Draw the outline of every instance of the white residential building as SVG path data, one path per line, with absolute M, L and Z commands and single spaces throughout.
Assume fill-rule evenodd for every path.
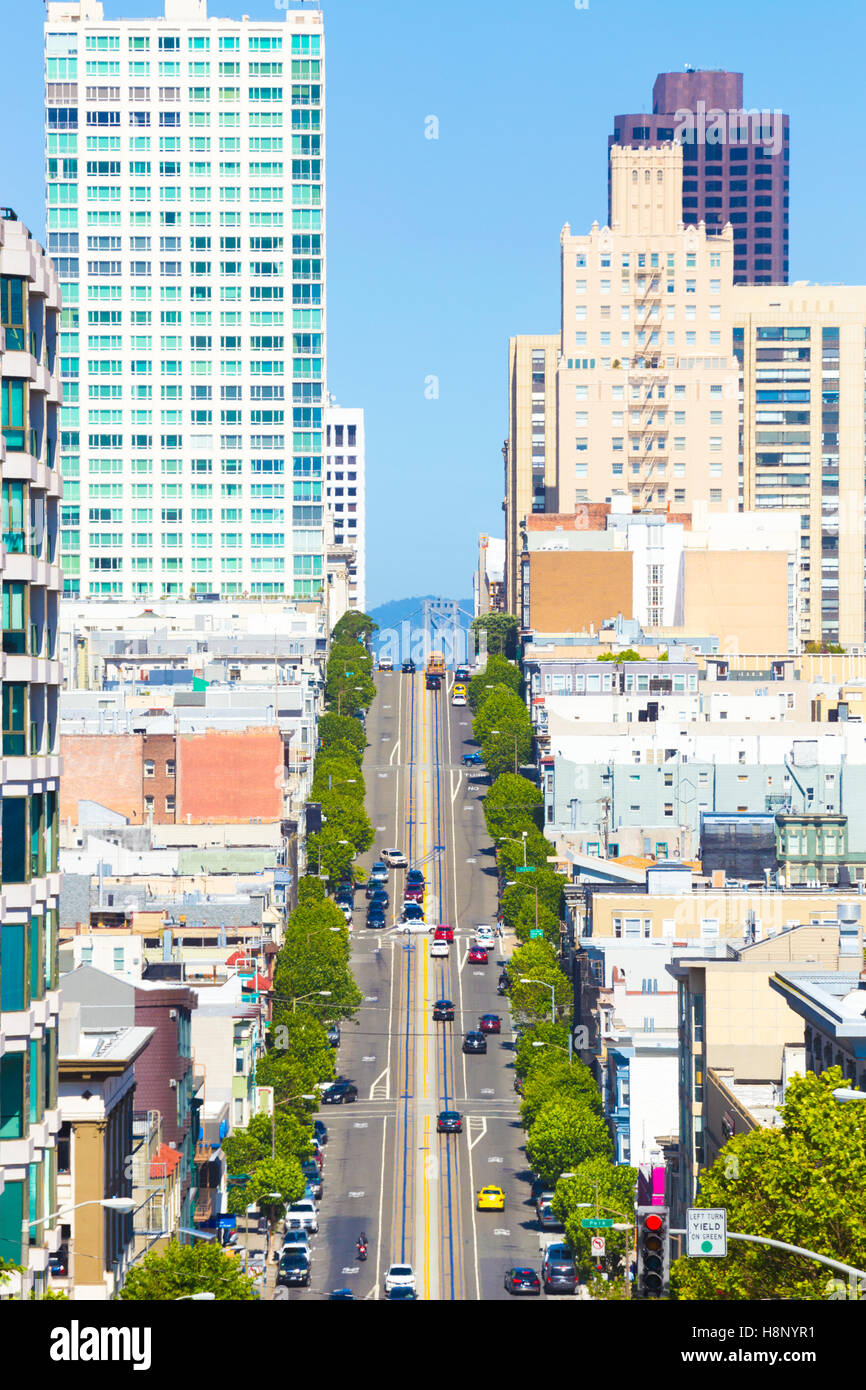
M 321 11 L 286 0 L 269 19 L 209 19 L 205 0 L 165 0 L 165 17 L 107 20 L 101 0 L 50 0 L 45 31 L 47 226 L 64 290 L 61 355 L 66 394 L 62 422 L 63 471 L 68 480 L 61 537 L 66 594 L 128 598 L 208 592 L 316 598 L 324 582 L 322 491 L 325 380 L 323 31 Z
M 365 529 L 366 523 L 365 500 L 365 425 L 363 408 L 344 408 L 329 402 L 326 414 L 326 489 L 325 512 L 331 523 L 334 546 L 348 548 L 347 563 L 347 607 L 352 610 L 365 612 Z

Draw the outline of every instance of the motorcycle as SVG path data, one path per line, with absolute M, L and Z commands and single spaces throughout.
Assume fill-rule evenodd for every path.
M 367 1244 L 359 1241 L 357 1244 L 358 1259 L 364 1262 L 367 1258 Z

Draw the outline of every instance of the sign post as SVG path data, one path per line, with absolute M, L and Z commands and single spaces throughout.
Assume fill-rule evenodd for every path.
M 719 1258 L 727 1255 L 726 1209 L 709 1209 L 687 1208 L 687 1243 L 686 1256 L 691 1257 L 708 1257 Z

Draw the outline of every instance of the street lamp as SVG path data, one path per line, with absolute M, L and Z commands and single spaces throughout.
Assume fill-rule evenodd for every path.
M 568 1042 L 568 1046 L 564 1047 L 559 1044 L 538 1040 L 533 1041 L 532 1046 L 535 1048 L 550 1046 L 567 1052 L 569 1063 L 572 1061 L 572 1039 L 571 1030 L 569 1030 Z
M 172 1301 L 212 1301 L 216 1299 L 216 1294 L 212 1292 L 198 1292 L 188 1295 L 179 1296 Z
M 522 841 L 523 851 L 523 865 L 527 868 L 526 853 L 526 841 L 529 831 L 523 831 L 519 841 L 517 837 L 499 837 L 499 843 L 510 842 L 518 843 Z
M 130 1214 L 136 1209 L 136 1203 L 134 1197 L 111 1197 L 98 1199 L 90 1199 L 62 1208 L 42 1217 L 23 1222 L 22 1242 L 26 1244 L 29 1238 L 28 1233 L 31 1226 L 39 1227 L 53 1221 L 58 1217 L 65 1216 L 74 1211 L 88 1206 L 97 1205 L 101 1206 L 104 1210 Z
M 300 1093 L 296 1095 L 285 1099 L 279 1102 L 274 1102 L 271 1109 L 272 1129 L 272 1159 L 275 1159 L 275 1112 L 277 1107 L 286 1105 L 299 1099 L 303 1099 L 307 1101 L 316 1101 L 318 1097 L 311 1094 Z
M 547 981 L 543 981 L 535 977 L 518 977 L 521 983 L 536 983 L 550 990 L 551 994 L 551 1022 L 555 1025 L 555 986 Z
M 839 1088 L 833 1090 L 832 1095 L 837 1102 L 866 1101 L 866 1092 L 861 1091 L 850 1088 Z

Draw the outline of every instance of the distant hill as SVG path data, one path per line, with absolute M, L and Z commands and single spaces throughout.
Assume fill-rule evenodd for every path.
M 399 629 L 402 621 L 409 621 L 413 626 L 421 626 L 421 605 L 424 598 L 440 597 L 432 595 L 426 595 L 392 600 L 370 610 L 369 614 L 378 625 L 380 630 L 389 629 Z M 464 611 L 461 617 L 461 626 L 469 627 L 474 601 L 470 598 L 457 600 Z M 375 647 L 377 634 L 373 634 Z

